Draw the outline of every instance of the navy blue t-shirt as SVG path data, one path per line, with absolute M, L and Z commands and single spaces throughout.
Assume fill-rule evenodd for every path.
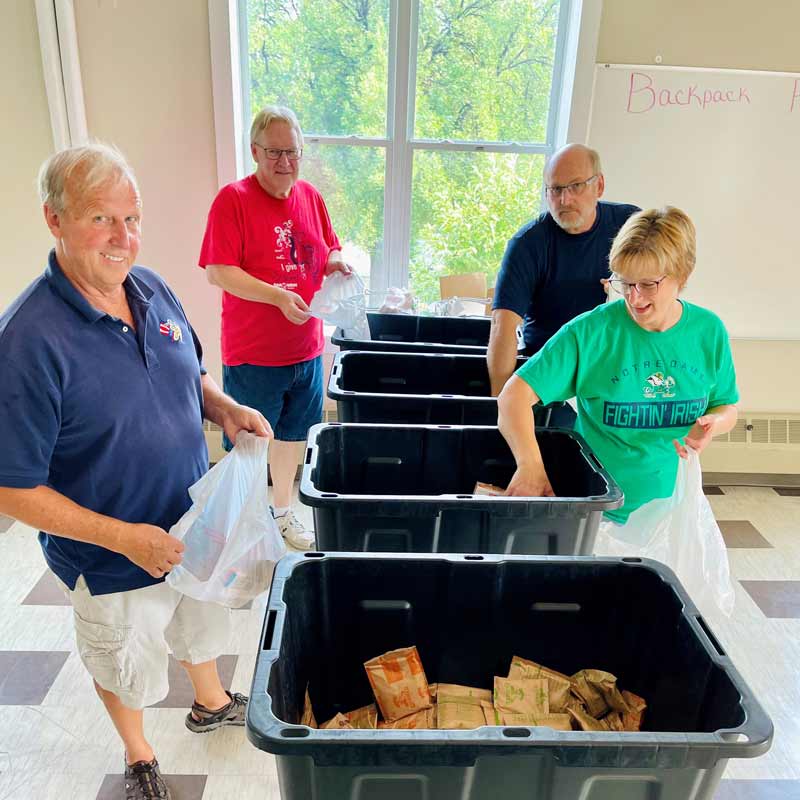
M 511 310 L 524 319 L 523 334 L 526 355 L 531 355 L 539 350 L 564 324 L 580 314 L 592 309 L 605 301 L 605 293 L 599 280 L 609 276 L 608 257 L 612 241 L 626 220 L 639 209 L 633 205 L 601 202 L 597 206 L 596 219 L 591 229 L 581 234 L 571 234 L 561 230 L 548 211 L 523 226 L 508 243 L 496 284 L 493 308 Z
M 124 285 L 136 329 L 90 305 L 64 275 L 52 251 L 46 271 L 19 296 L 0 317 L 0 487 L 31 488 L 46 484 L 85 508 L 128 522 L 153 524 L 168 530 L 192 504 L 187 491 L 208 469 L 208 453 L 202 428 L 201 347 L 176 297 L 156 273 L 135 265 Z M 82 573 L 92 595 L 137 589 L 159 582 L 124 556 L 97 546 L 42 533 L 38 536 L 48 565 L 71 590 Z

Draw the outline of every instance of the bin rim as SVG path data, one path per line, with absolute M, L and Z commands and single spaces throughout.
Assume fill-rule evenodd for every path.
M 442 765 L 469 764 L 484 756 L 507 756 L 544 750 L 558 762 L 572 767 L 583 766 L 649 767 L 662 765 L 670 768 L 712 766 L 724 758 L 755 758 L 770 750 L 774 731 L 772 722 L 726 653 L 721 650 L 707 624 L 671 568 L 652 559 L 621 557 L 414 553 L 305 552 L 287 554 L 277 563 L 270 590 L 246 715 L 246 734 L 253 746 L 276 755 L 312 757 L 318 763 L 337 763 L 331 746 L 357 748 L 369 763 Z M 684 616 L 713 664 L 724 670 L 736 689 L 745 720 L 738 726 L 710 732 L 608 732 L 558 731 L 542 727 L 518 726 L 485 726 L 472 730 L 382 730 L 378 736 L 374 730 L 321 730 L 282 721 L 274 715 L 268 689 L 270 673 L 278 659 L 287 609 L 283 598 L 284 588 L 295 570 L 325 560 L 445 561 L 479 569 L 491 564 L 514 562 L 626 567 L 653 571 L 678 595 Z M 609 765 L 607 756 L 599 756 L 600 749 L 616 756 L 617 765 Z M 399 747 L 403 754 L 392 760 Z
M 476 495 L 471 493 L 380 495 L 322 491 L 313 484 L 312 475 L 318 460 L 318 439 L 323 431 L 334 428 L 370 429 L 379 430 L 391 429 L 428 430 L 450 429 L 457 430 L 469 429 L 500 431 L 496 425 L 361 423 L 339 422 L 317 423 L 309 429 L 299 488 L 299 496 L 303 503 L 312 507 L 328 506 L 328 500 L 336 498 L 362 505 L 397 501 L 412 502 L 418 506 L 428 503 L 435 503 L 437 507 L 450 509 L 464 507 L 487 510 L 535 505 L 540 506 L 551 506 L 555 509 L 567 504 L 587 510 L 602 511 L 615 510 L 624 504 L 624 495 L 621 488 L 593 453 L 583 436 L 574 430 L 559 427 L 537 428 L 537 433 L 548 437 L 552 433 L 566 434 L 578 444 L 581 456 L 606 484 L 605 494 L 574 497 L 565 496 L 553 497 L 517 497 Z

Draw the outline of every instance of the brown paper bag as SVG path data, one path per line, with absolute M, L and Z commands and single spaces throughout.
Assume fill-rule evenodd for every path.
M 481 701 L 480 705 L 484 715 L 486 725 L 495 726 L 502 725 L 499 712 L 494 707 L 493 703 L 485 701 Z
M 320 729 L 353 729 L 353 727 L 345 716 L 338 712 L 334 717 L 321 725 L 320 724 Z
M 535 716 L 544 716 L 550 714 L 548 683 L 546 679 L 522 679 L 522 680 L 494 677 L 494 705 L 500 712 L 531 714 Z
M 439 702 L 437 706 L 437 729 L 471 730 L 485 725 L 485 716 L 479 701 L 477 704 L 470 702 Z
M 519 726 L 534 727 L 539 726 L 552 728 L 557 730 L 568 731 L 572 731 L 571 716 L 568 714 L 552 714 L 539 716 L 528 714 L 521 714 L 502 712 L 498 712 L 501 719 L 501 724 L 509 726 Z
M 600 670 L 588 669 L 577 672 L 572 678 L 575 684 L 573 688 L 584 701 L 591 715 L 597 718 L 603 715 L 609 709 L 628 713 L 630 709 L 616 685 L 617 678 L 610 673 Z
M 505 496 L 505 489 L 488 483 L 476 482 L 475 486 L 473 490 L 473 494 L 479 496 Z
M 435 729 L 434 707 L 429 709 L 425 709 L 392 722 L 379 721 L 377 724 L 378 729 Z
M 373 703 L 352 711 L 347 712 L 343 715 L 354 729 L 376 729 L 377 725 L 377 706 Z
M 439 683 L 437 693 L 437 704 L 441 705 L 442 703 L 454 702 L 479 706 L 482 701 L 491 703 L 492 699 L 492 690 L 452 684 Z
M 599 732 L 608 732 L 610 728 L 603 720 L 598 720 L 589 714 L 578 709 L 568 708 L 568 712 L 578 724 L 579 728 L 584 731 Z
M 300 722 L 301 725 L 305 725 L 312 728 L 318 728 L 318 726 L 313 711 L 310 699 L 308 688 L 308 686 L 305 691 L 304 706 Z
M 429 692 L 433 701 L 435 701 L 437 697 L 438 687 L 438 683 L 429 684 Z
M 609 730 L 619 732 L 624 731 L 624 727 L 621 712 L 611 710 L 603 719 L 602 722 L 608 726 Z
M 390 722 L 431 707 L 432 702 L 426 677 L 416 647 L 409 647 L 392 651 L 367 661 L 364 665 L 377 702 L 385 721 Z
M 628 691 L 622 691 L 622 696 L 627 703 L 631 710 L 622 714 L 622 722 L 624 730 L 629 731 L 637 731 L 641 730 L 642 718 L 647 705 L 644 699 Z
M 539 679 L 544 678 L 548 680 L 549 707 L 550 713 L 558 713 L 566 711 L 568 701 L 570 697 L 571 680 L 568 676 L 517 656 L 513 656 L 508 677 L 512 679 Z

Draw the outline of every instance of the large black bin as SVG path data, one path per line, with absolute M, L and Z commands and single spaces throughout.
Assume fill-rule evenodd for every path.
M 491 322 L 489 317 L 442 317 L 368 312 L 367 316 L 371 339 L 351 339 L 344 336 L 341 328 L 336 328 L 330 341 L 342 350 L 414 352 L 435 353 L 485 354 L 488 345 Z
M 490 497 L 471 494 L 477 481 L 506 487 L 516 467 L 512 453 L 496 427 L 323 424 L 311 428 L 300 487 L 301 501 L 313 507 L 317 545 L 322 550 L 347 551 L 492 553 L 580 555 L 591 554 L 602 512 L 620 507 L 623 501 L 621 490 L 590 451 L 582 437 L 570 430 L 540 429 L 536 435 L 556 497 Z
M 672 800 L 711 800 L 728 759 L 756 757 L 770 748 L 772 724 L 669 569 L 650 561 L 616 559 L 312 553 L 286 556 L 276 567 L 247 712 L 247 736 L 256 747 L 275 754 L 282 800 Z M 484 727 L 474 730 L 316 730 L 298 724 L 307 684 L 318 722 L 373 701 L 362 663 L 388 650 L 409 645 L 417 646 L 429 680 L 491 688 L 493 675 L 505 675 L 515 654 L 569 674 L 587 667 L 608 670 L 618 677 L 621 686 L 645 698 L 648 704 L 641 733 L 561 732 L 541 727 Z
M 327 395 L 337 402 L 338 420 L 344 422 L 379 422 L 497 425 L 497 399 L 492 396 L 486 356 L 439 353 L 408 353 L 346 351 L 336 354 L 329 379 Z M 546 426 L 549 421 L 551 406 L 537 405 L 534 413 L 538 425 Z M 521 366 L 526 359 L 519 357 L 517 367 Z

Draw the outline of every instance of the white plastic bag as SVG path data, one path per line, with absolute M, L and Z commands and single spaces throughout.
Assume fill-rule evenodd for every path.
M 193 598 L 235 608 L 242 606 L 269 588 L 273 564 L 287 551 L 267 502 L 267 458 L 269 439 L 242 431 L 237 435 L 234 449 L 189 489 L 193 505 L 170 530 L 171 535 L 183 541 L 185 545 L 182 562 L 169 573 L 166 580 L 177 590 Z
M 653 500 L 631 513 L 624 526 L 603 519 L 598 530 L 594 551 L 596 555 L 623 556 L 652 558 L 665 564 L 673 570 L 694 602 L 704 614 L 712 603 L 727 616 L 731 615 L 735 600 L 734 590 L 731 581 L 726 546 L 710 505 L 702 490 L 702 476 L 698 454 L 690 449 L 688 459 L 680 459 L 673 496 L 666 498 Z
M 314 296 L 310 304 L 311 314 L 329 324 L 341 327 L 345 336 L 349 338 L 369 339 L 370 337 L 366 314 L 366 293 L 363 281 L 356 273 L 343 274 L 340 270 L 326 276 L 320 289 Z

